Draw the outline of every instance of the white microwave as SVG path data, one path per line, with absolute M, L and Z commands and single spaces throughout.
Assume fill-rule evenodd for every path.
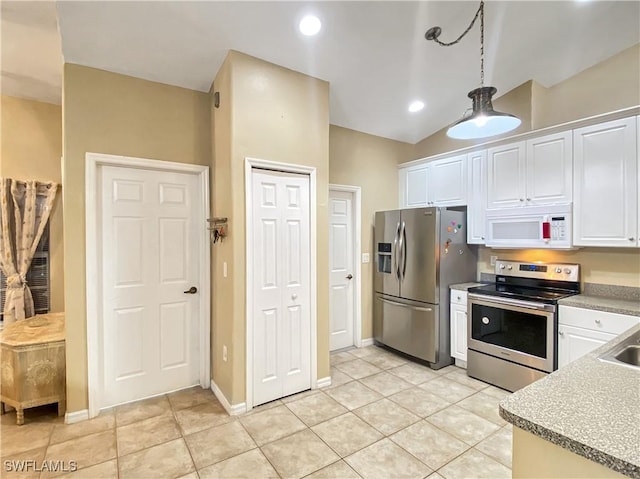
M 560 204 L 559 205 L 537 206 L 486 210 L 486 246 L 496 248 L 572 249 L 572 204 Z

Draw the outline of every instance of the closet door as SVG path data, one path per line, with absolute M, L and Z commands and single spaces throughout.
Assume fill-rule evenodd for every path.
M 309 200 L 309 176 L 255 169 L 252 171 L 253 255 L 254 263 L 253 286 L 253 336 L 252 340 L 253 374 L 253 406 L 308 389 L 311 385 L 310 243 L 309 232 L 310 205 Z

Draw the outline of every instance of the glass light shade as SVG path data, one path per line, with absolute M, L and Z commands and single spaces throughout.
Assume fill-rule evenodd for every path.
M 491 101 L 491 97 L 498 91 L 493 87 L 482 87 L 469 92 L 468 96 L 473 100 L 473 106 L 472 113 L 459 120 L 450 127 L 447 132 L 447 136 L 456 139 L 473 139 L 489 137 L 508 132 L 518 127 L 521 123 L 520 119 L 510 114 L 494 111 Z

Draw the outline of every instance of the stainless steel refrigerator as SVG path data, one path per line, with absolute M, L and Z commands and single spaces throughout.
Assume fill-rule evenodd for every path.
M 453 363 L 450 354 L 449 285 L 476 280 L 477 258 L 475 247 L 466 245 L 466 212 L 462 209 L 456 209 L 433 207 L 377 212 L 375 218 L 375 247 L 376 257 L 374 283 L 373 334 L 376 342 L 425 361 L 435 370 Z

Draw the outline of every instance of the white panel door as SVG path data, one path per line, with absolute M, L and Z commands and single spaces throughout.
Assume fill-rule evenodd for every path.
M 252 341 L 253 363 L 253 406 L 311 388 L 310 244 L 309 229 L 310 204 L 309 199 L 309 176 L 254 169 L 252 175 L 253 258 L 255 267 L 253 277 L 253 337 Z
M 198 336 L 199 310 L 197 294 L 184 294 L 191 286 L 197 287 L 199 275 L 197 219 L 194 212 L 198 210 L 198 183 L 195 175 L 107 166 L 101 168 L 100 192 L 101 258 L 103 296 L 101 339 L 103 381 L 100 407 L 107 407 L 195 385 L 199 382 L 199 345 Z
M 558 349 L 558 368 L 562 367 L 598 348 L 616 337 L 616 334 L 569 326 L 559 324 Z
M 451 304 L 450 308 L 451 344 L 451 356 L 463 361 L 467 361 L 467 310 L 466 305 L 455 304 Z
M 518 142 L 488 149 L 488 180 L 487 185 L 488 197 L 487 208 L 498 208 L 519 206 L 523 206 L 525 201 L 525 142 Z
M 330 350 L 332 351 L 354 345 L 354 309 L 355 293 L 354 282 L 355 260 L 354 255 L 353 194 L 349 192 L 335 191 L 330 191 L 329 204 L 329 226 L 330 310 Z
M 526 205 L 542 205 L 564 203 L 570 203 L 572 199 L 572 164 L 573 160 L 572 139 L 572 131 L 568 131 L 529 140 L 526 143 Z
M 573 243 L 577 246 L 637 247 L 638 215 L 638 152 L 636 142 L 636 118 L 632 117 L 574 130 L 574 213 L 573 218 L 574 230 Z

